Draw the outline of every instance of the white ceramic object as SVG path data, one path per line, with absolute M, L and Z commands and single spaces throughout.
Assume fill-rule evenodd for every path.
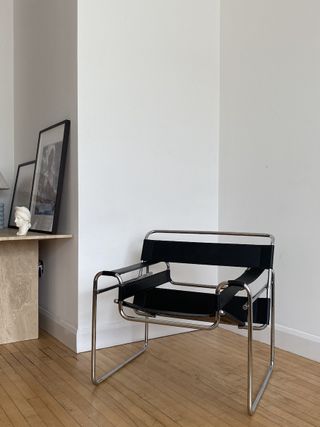
M 24 207 L 15 207 L 15 223 L 16 225 L 19 229 L 17 233 L 15 233 L 19 236 L 25 236 L 31 226 L 31 214 L 28 208 Z

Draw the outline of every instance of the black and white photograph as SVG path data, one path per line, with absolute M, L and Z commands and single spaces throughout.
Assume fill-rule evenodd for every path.
M 35 215 L 53 215 L 54 213 L 58 184 L 58 175 L 62 149 L 62 141 L 50 144 L 43 148 L 43 154 L 40 167 L 38 192 L 37 193 L 35 205 Z
M 16 206 L 21 206 L 25 207 L 29 209 L 30 205 L 31 197 L 32 185 L 35 167 L 35 161 L 31 161 L 18 165 L 13 195 L 12 199 L 10 212 L 9 219 L 9 228 L 17 228 L 14 221 L 15 217 L 15 213 L 14 210 Z
M 56 232 L 60 203 L 63 180 L 63 177 L 70 122 L 67 120 L 62 122 L 41 131 L 39 135 L 39 138 L 35 170 L 30 209 L 32 217 L 32 231 L 37 231 L 51 233 Z

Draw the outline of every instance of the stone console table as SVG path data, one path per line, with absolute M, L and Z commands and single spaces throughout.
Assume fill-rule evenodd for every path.
M 62 239 L 71 238 L 71 235 L 54 235 L 30 232 L 25 236 L 16 236 L 17 229 L 5 229 L 0 231 L 0 344 L 38 338 L 39 329 L 38 326 L 38 281 L 39 241 L 43 240 Z

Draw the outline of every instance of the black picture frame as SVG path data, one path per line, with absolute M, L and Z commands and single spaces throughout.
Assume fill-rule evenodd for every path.
M 35 167 L 35 160 L 23 163 L 18 165 L 17 170 L 15 182 L 14 189 L 12 197 L 11 205 L 9 217 L 8 228 L 18 228 L 15 224 L 14 220 L 15 218 L 15 212 L 14 210 L 16 206 L 22 206 L 30 208 L 33 179 Z
M 53 234 L 57 232 L 59 214 L 65 166 L 70 129 L 70 120 L 65 120 L 40 131 L 39 135 L 34 176 L 33 179 L 32 192 L 30 205 L 31 219 L 31 231 Z

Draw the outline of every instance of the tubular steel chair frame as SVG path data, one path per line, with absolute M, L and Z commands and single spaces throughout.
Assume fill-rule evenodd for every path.
M 139 311 L 129 304 L 124 303 L 123 298 L 116 299 L 120 315 L 125 319 L 130 321 L 144 323 L 145 327 L 144 342 L 142 348 L 114 368 L 97 377 L 96 370 L 96 336 L 97 296 L 113 289 L 119 289 L 119 294 L 134 282 L 140 279 L 148 281 L 152 274 L 149 270 L 150 266 L 164 262 L 166 267 L 162 275 L 166 275 L 173 285 L 215 289 L 215 294 L 219 300 L 223 298 L 224 292 L 228 290 L 225 295 L 233 296 L 241 290 L 246 291 L 246 302 L 241 308 L 247 311 L 247 320 L 242 324 L 238 324 L 238 328 L 247 329 L 247 408 L 250 415 L 254 414 L 270 379 L 274 367 L 275 349 L 275 307 L 274 303 L 275 277 L 272 265 L 273 259 L 274 237 L 269 234 L 230 232 L 171 230 L 152 230 L 146 236 L 144 242 L 148 241 L 149 237 L 154 234 L 230 236 L 265 238 L 270 240 L 271 255 L 269 268 L 262 269 L 268 271 L 267 283 L 254 294 L 249 286 L 261 273 L 255 275 L 248 269 L 236 280 L 222 282 L 217 285 L 205 285 L 193 283 L 176 282 L 170 278 L 170 262 L 160 260 L 152 261 L 142 261 L 136 264 L 123 268 L 111 271 L 101 271 L 96 274 L 93 283 L 92 316 L 92 339 L 91 362 L 91 379 L 94 384 L 98 385 L 144 352 L 148 347 L 148 332 L 149 324 L 156 324 L 209 330 L 218 327 L 225 315 L 222 304 L 218 303 L 212 323 L 205 319 L 206 325 L 198 319 L 187 318 L 181 321 L 177 321 L 173 319 L 160 319 L 156 318 L 157 313 Z M 259 326 L 254 325 L 254 303 L 266 291 L 266 298 L 270 300 L 268 308 L 270 319 L 270 352 L 267 372 L 255 396 L 253 396 L 253 330 L 264 330 L 268 325 L 268 321 Z M 99 290 L 98 286 L 99 279 L 104 276 L 114 277 L 118 283 Z M 139 272 L 137 278 L 124 281 L 122 275 L 135 271 Z M 124 309 L 125 305 L 133 308 L 137 316 L 127 314 Z M 166 317 L 166 315 L 160 313 L 159 315 Z M 184 316 L 175 316 L 182 319 Z

